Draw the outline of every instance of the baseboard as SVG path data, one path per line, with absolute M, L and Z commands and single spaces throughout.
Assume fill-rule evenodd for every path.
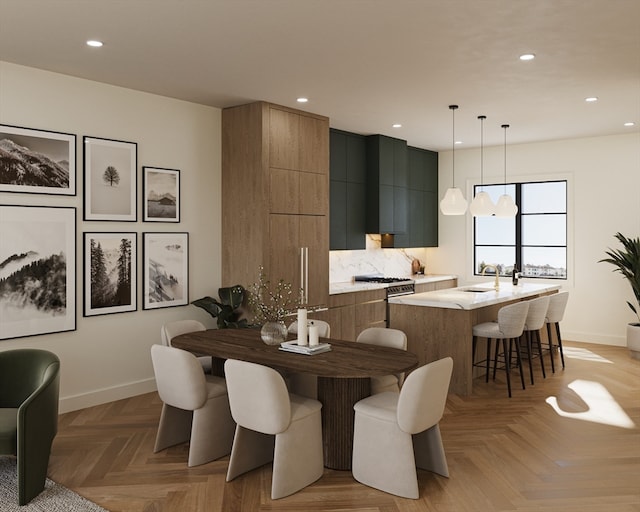
M 563 329 L 561 334 L 563 339 L 579 342 L 592 343 L 604 345 L 626 347 L 626 336 L 620 336 L 602 335 L 584 332 L 566 331 Z
M 157 390 L 155 379 L 152 378 L 139 381 L 111 387 L 71 396 L 61 397 L 59 403 L 59 412 L 60 414 L 119 400 L 155 391 Z

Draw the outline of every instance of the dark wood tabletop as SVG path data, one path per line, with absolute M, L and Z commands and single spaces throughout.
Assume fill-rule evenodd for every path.
M 327 342 L 332 346 L 330 351 L 312 355 L 285 352 L 279 349 L 279 345 L 273 346 L 267 345 L 261 341 L 259 329 L 212 329 L 208 330 L 184 334 L 172 339 L 172 346 L 202 355 L 209 355 L 220 358 L 242 360 L 314 375 L 321 377 L 340 378 L 362 378 L 404 372 L 415 368 L 418 363 L 417 355 L 402 350 L 328 338 L 320 338 L 321 343 Z M 296 339 L 294 334 L 289 336 L 290 341 Z

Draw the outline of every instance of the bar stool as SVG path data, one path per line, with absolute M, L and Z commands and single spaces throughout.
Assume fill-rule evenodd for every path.
M 525 341 L 526 345 L 530 375 L 530 379 L 532 386 L 534 382 L 532 359 L 532 343 L 535 339 L 538 349 L 538 355 L 540 359 L 543 378 L 546 378 L 546 375 L 543 358 L 540 331 L 544 325 L 549 305 L 550 296 L 543 296 L 527 301 L 529 306 L 522 337 Z
M 473 326 L 473 339 L 472 358 L 474 366 L 481 366 L 474 361 L 478 337 L 487 338 L 486 369 L 486 382 L 488 382 L 490 365 L 492 340 L 496 340 L 493 378 L 495 379 L 500 342 L 502 341 L 508 392 L 508 396 L 511 397 L 510 364 L 510 357 L 512 350 L 512 345 L 515 344 L 518 365 L 523 389 L 525 389 L 525 385 L 521 361 L 519 340 L 522 336 L 529 307 L 527 300 L 502 307 L 498 312 L 497 321 L 487 322 Z
M 550 295 L 550 300 L 545 322 L 546 322 L 548 339 L 551 362 L 552 373 L 555 373 L 555 368 L 553 351 L 552 330 L 551 325 L 555 325 L 556 336 L 563 369 L 565 368 L 562 343 L 559 322 L 562 321 L 568 300 L 570 292 L 564 291 Z

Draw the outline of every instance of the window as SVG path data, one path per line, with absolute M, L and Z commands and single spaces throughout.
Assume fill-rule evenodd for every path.
M 553 279 L 567 279 L 567 181 L 553 181 L 474 186 L 474 194 L 482 190 L 488 193 L 494 202 L 505 192 L 513 197 L 518 207 L 518 213 L 514 218 L 482 217 L 474 217 L 474 275 L 481 275 L 483 269 L 488 266 L 484 274 L 495 275 L 494 265 L 501 276 L 511 276 L 515 262 L 523 277 Z

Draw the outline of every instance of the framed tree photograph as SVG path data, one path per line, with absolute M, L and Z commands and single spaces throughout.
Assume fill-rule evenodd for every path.
M 0 340 L 75 330 L 76 326 L 76 209 L 64 207 L 47 207 L 0 205 Z
M 133 232 L 122 233 L 106 232 L 84 232 L 84 317 L 133 311 L 137 310 L 136 291 L 137 234 Z
M 0 192 L 9 192 L 32 193 L 76 196 L 76 136 L 72 134 L 43 130 L 32 129 L 0 124 Z
M 137 143 L 84 136 L 83 140 L 84 152 L 84 220 L 129 221 L 137 221 Z
M 148 222 L 169 222 L 180 223 L 180 171 L 175 169 L 160 168 L 143 166 L 143 221 Z
M 144 232 L 143 237 L 143 255 L 144 277 L 143 309 L 154 309 L 175 306 L 188 305 L 188 233 L 156 233 Z

